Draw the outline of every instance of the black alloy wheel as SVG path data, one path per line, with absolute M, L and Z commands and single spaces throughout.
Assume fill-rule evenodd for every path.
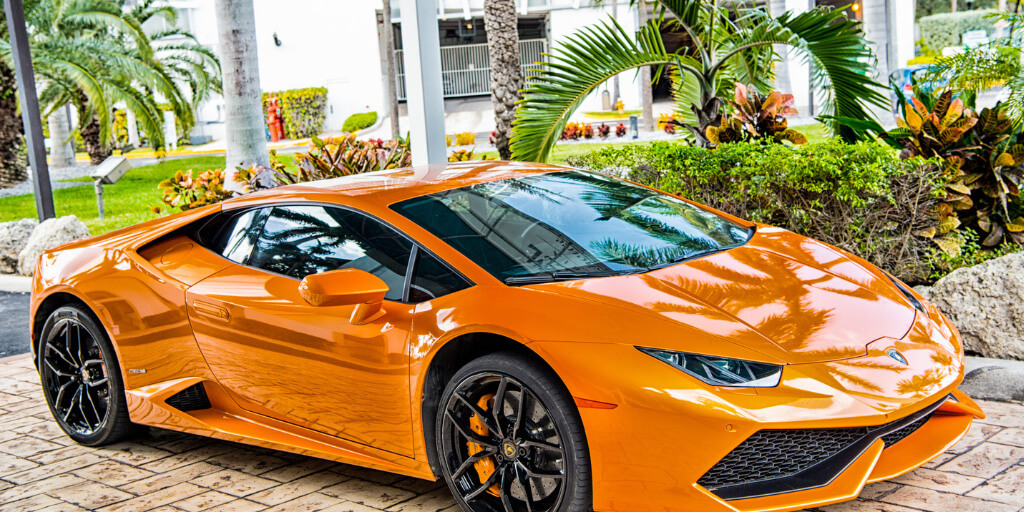
M 128 416 L 123 384 L 116 356 L 104 331 L 100 329 L 89 313 L 77 306 L 64 306 L 56 310 L 49 316 L 42 330 L 38 348 L 38 368 L 45 397 L 54 418 L 62 430 L 78 443 L 93 446 L 116 442 L 129 434 L 132 426 Z
M 463 509 L 474 512 L 573 512 L 589 510 L 591 499 L 589 460 L 581 421 L 570 396 L 561 383 L 550 371 L 531 360 L 514 354 L 505 353 L 486 356 L 470 363 L 452 379 L 441 400 L 436 425 L 438 453 L 445 479 Z

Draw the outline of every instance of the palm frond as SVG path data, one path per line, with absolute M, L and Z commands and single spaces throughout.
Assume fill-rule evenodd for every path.
M 575 112 L 586 97 L 602 83 L 620 73 L 645 66 L 671 64 L 675 59 L 666 52 L 656 24 L 648 24 L 639 30 L 635 39 L 613 20 L 584 29 L 568 38 L 548 56 L 549 61 L 538 67 L 529 70 L 528 84 L 519 103 L 511 145 L 513 160 L 545 162 L 571 115 Z

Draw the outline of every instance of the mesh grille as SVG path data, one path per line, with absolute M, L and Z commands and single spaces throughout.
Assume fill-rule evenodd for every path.
M 906 426 L 881 437 L 886 447 L 890 447 L 912 434 L 927 422 L 932 416 L 929 414 Z
M 764 430 L 757 432 L 732 451 L 699 479 L 698 483 L 706 488 L 710 488 L 771 479 L 793 475 L 811 467 L 833 456 L 869 433 L 866 427 L 852 428 L 784 430 Z
M 203 387 L 202 383 L 198 383 L 173 395 L 165 401 L 169 405 L 184 412 L 206 409 L 211 408 L 211 405 Z

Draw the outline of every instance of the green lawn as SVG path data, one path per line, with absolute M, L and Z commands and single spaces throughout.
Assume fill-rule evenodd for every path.
M 99 220 L 94 189 L 91 185 L 55 190 L 54 199 L 58 216 L 73 214 L 83 221 L 94 236 L 174 212 L 161 202 L 161 190 L 156 186 L 162 181 L 170 177 L 178 170 L 192 169 L 197 174 L 202 171 L 224 167 L 224 157 L 203 156 L 166 161 L 158 164 L 133 168 L 117 184 L 104 186 L 104 192 L 106 219 Z M 34 197 L 29 195 L 0 198 L 0 223 L 36 215 Z M 576 156 L 611 145 L 616 146 L 635 143 L 627 140 L 620 142 L 600 142 L 556 145 L 551 154 L 551 163 L 564 164 L 569 157 Z M 829 137 L 825 127 L 819 124 L 794 127 L 806 135 L 812 143 Z M 291 155 L 280 155 L 279 160 L 294 172 L 294 162 Z M 495 152 L 477 153 L 480 158 L 498 158 Z M 154 207 L 160 208 L 160 213 L 154 212 Z M 77 181 L 91 181 L 88 177 Z
M 154 165 L 133 168 L 116 184 L 104 186 L 105 219 L 99 220 L 94 187 L 90 185 L 54 190 L 54 199 L 57 216 L 75 215 L 87 225 L 91 234 L 100 234 L 167 214 L 167 207 L 160 201 L 161 193 L 157 186 L 162 181 L 170 177 L 179 169 L 193 169 L 196 173 L 224 166 L 225 157 L 195 157 L 186 159 L 170 160 Z M 33 194 L 0 198 L 0 222 L 36 216 L 36 209 Z M 162 213 L 155 213 L 152 207 L 161 207 Z M 88 177 L 79 181 L 91 181 Z

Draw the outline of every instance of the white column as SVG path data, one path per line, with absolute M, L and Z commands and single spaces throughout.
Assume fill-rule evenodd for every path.
M 412 0 L 401 0 L 401 24 L 406 85 L 406 91 L 413 164 L 418 165 L 448 162 L 445 136 L 444 105 L 442 85 L 440 51 L 436 4 L 432 2 Z
M 126 123 L 128 135 L 128 141 L 131 146 L 138 147 L 140 146 L 140 139 L 138 133 L 136 116 L 131 109 L 126 109 Z
M 175 117 L 173 111 L 163 111 L 164 121 L 164 133 L 165 145 L 168 150 L 177 150 L 177 136 L 175 122 Z

